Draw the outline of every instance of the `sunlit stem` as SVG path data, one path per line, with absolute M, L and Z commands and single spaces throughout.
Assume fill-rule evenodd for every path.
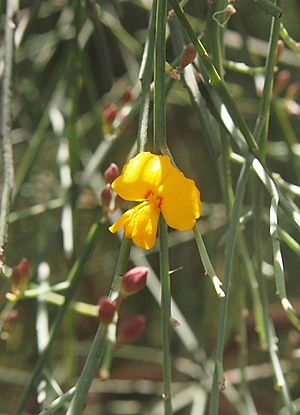
M 163 217 L 161 215 L 159 226 L 160 250 L 160 265 L 161 287 L 161 310 L 162 332 L 163 365 L 163 383 L 164 387 L 163 394 L 165 413 L 165 415 L 169 415 L 172 414 L 171 395 L 171 370 L 170 347 L 170 320 L 171 316 L 170 309 L 171 304 L 170 285 L 169 262 L 167 226 Z
M 166 30 L 167 4 L 167 0 L 157 0 L 156 15 L 154 66 L 154 132 L 153 151 L 156 153 L 163 153 L 167 150 L 166 129 L 165 74 L 166 50 Z M 169 267 L 169 259 L 167 233 L 167 226 L 165 221 L 161 216 L 159 226 L 160 254 L 160 271 L 162 291 L 161 298 L 161 313 L 162 335 L 163 363 L 163 384 L 164 388 L 163 393 L 165 415 L 172 415 L 171 394 L 171 371 L 169 330 L 170 332 L 170 307 L 171 301 Z
M 166 42 L 165 35 L 166 31 L 167 1 L 165 0 L 157 0 L 156 17 L 155 45 L 154 74 L 154 139 L 153 152 L 162 152 L 167 148 L 166 133 L 166 121 L 165 98 L 165 73 L 166 51 Z

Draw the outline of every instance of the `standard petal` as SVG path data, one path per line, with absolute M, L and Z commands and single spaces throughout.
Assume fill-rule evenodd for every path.
M 201 213 L 201 208 L 200 193 L 196 186 L 194 181 L 185 177 L 182 172 L 173 167 L 169 170 L 168 175 L 163 178 L 159 193 L 162 199 L 161 206 L 162 213 L 168 225 L 171 227 L 182 231 L 192 229 L 195 224 L 197 218 L 199 218 Z
M 131 201 L 141 201 L 147 199 L 148 192 L 156 193 L 161 183 L 163 174 L 162 162 L 164 158 L 169 156 L 160 156 L 147 152 L 142 152 L 133 158 L 123 167 L 122 174 L 112 183 L 112 187 L 115 192 L 120 195 L 123 199 Z M 164 169 L 166 170 L 167 165 Z
M 143 202 L 124 213 L 109 229 L 113 233 L 114 233 L 124 226 L 124 233 L 126 237 L 133 240 L 133 241 L 139 248 L 150 249 L 155 245 L 158 222 L 160 212 L 156 205 L 148 202 Z

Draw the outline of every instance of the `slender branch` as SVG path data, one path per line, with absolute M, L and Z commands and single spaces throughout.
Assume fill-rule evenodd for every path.
M 218 277 L 215 271 L 211 262 L 204 243 L 198 224 L 194 227 L 194 235 L 200 256 L 205 270 L 206 275 L 209 277 L 213 285 L 218 296 L 221 298 L 225 296 L 225 294 L 221 287 L 222 287 L 222 283 Z
M 163 379 L 164 389 L 163 394 L 165 415 L 172 415 L 171 392 L 171 371 L 170 348 L 170 322 L 171 314 L 170 310 L 171 302 L 170 286 L 169 263 L 168 243 L 167 236 L 167 226 L 163 217 L 161 215 L 159 227 L 160 247 L 160 264 L 161 286 L 161 310 L 162 332 L 163 363 Z
M 74 387 L 73 387 L 70 389 L 62 395 L 60 396 L 52 402 L 51 403 L 50 405 L 41 412 L 40 411 L 39 415 L 49 415 L 55 412 L 64 405 L 67 401 L 71 399 L 71 398 L 74 394 L 76 388 Z
M 285 27 L 284 27 L 282 23 L 280 26 L 280 36 L 287 46 L 292 49 L 293 52 L 297 54 L 298 57 L 300 57 L 300 51 L 299 47 L 298 42 L 293 39 L 289 34 Z
M 166 52 L 166 30 L 167 4 L 167 0 L 157 0 L 156 15 L 155 49 L 154 70 L 154 137 L 153 148 L 154 152 L 160 152 L 164 153 L 167 149 L 166 128 L 165 72 Z M 171 299 L 169 269 L 169 258 L 167 234 L 167 226 L 165 220 L 161 216 L 159 224 L 160 258 L 160 273 L 162 289 L 161 296 L 161 313 L 162 335 L 163 365 L 163 379 L 164 389 L 163 394 L 165 415 L 172 415 L 171 392 L 171 370 L 170 347 L 170 331 Z
M 219 412 L 219 388 L 224 385 L 223 354 L 224 350 L 226 326 L 226 322 L 228 317 L 228 311 L 230 295 L 230 290 L 232 275 L 232 269 L 236 242 L 238 233 L 239 223 L 245 190 L 253 157 L 249 155 L 246 160 L 241 171 L 238 181 L 235 195 L 235 199 L 232 214 L 232 220 L 229 227 L 226 244 L 224 274 L 224 283 L 223 285 L 226 296 L 221 300 L 219 321 L 217 342 L 215 358 L 215 367 L 213 379 L 212 394 L 210 404 L 209 415 L 217 415 Z
M 75 392 L 66 415 L 81 415 L 90 386 L 99 366 L 105 343 L 105 328 L 100 324 L 98 328 L 92 345 L 83 370 L 77 383 Z M 125 272 L 127 267 L 130 251 L 131 244 L 130 240 L 124 238 L 121 245 L 118 262 L 112 284 L 112 286 L 109 297 L 113 296 L 115 292 L 119 290 L 120 278 Z
M 262 97 L 260 101 L 260 105 L 254 135 L 259 146 L 260 154 L 262 158 L 264 158 L 265 148 L 268 134 L 271 103 L 272 93 L 274 78 L 274 71 L 276 60 L 276 52 L 279 36 L 280 23 L 280 19 L 273 18 L 271 26 L 269 48 L 267 57 L 266 62 L 265 79 Z
M 215 67 L 212 63 L 206 50 L 203 45 L 194 32 L 182 8 L 178 3 L 177 0 L 170 0 L 170 3 L 174 9 L 178 18 L 184 27 L 196 49 L 200 59 L 209 77 L 211 86 L 215 88 L 229 112 L 235 124 L 240 130 L 244 137 L 251 152 L 255 155 L 257 155 L 257 145 L 254 138 L 238 108 L 233 98 L 227 89 L 224 82 L 222 80 Z
M 4 72 L 1 103 L 2 107 L 1 114 L 2 123 L 1 127 L 2 141 L 3 173 L 3 187 L 1 201 L 0 226 L 0 266 L 5 243 L 7 239 L 8 224 L 8 220 L 12 190 L 14 181 L 13 152 L 11 134 L 12 127 L 11 102 L 11 92 L 12 76 L 14 52 L 14 35 L 15 29 L 14 16 L 19 8 L 19 4 L 18 0 L 7 0 L 6 5 L 5 31 L 4 46 Z
M 150 17 L 148 33 L 148 38 L 145 47 L 139 75 L 139 80 L 140 78 L 142 88 L 141 97 L 140 112 L 138 129 L 137 140 L 138 151 L 144 151 L 147 144 L 149 144 L 148 131 L 149 118 L 150 102 L 150 88 L 152 79 L 153 69 L 154 51 L 154 47 L 156 15 L 156 3 L 154 1 Z
M 155 47 L 154 72 L 154 144 L 153 148 L 154 152 L 162 152 L 167 149 L 166 132 L 166 121 L 165 98 L 165 73 L 166 51 L 166 41 L 165 36 L 166 32 L 167 0 L 157 0 L 156 17 Z

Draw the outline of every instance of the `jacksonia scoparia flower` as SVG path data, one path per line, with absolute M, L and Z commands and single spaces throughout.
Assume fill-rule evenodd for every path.
M 132 239 L 135 244 L 140 247 L 146 249 L 152 248 L 155 244 L 159 217 L 161 212 L 168 226 L 181 231 L 192 229 L 195 224 L 196 219 L 200 217 L 201 210 L 200 193 L 193 180 L 186 178 L 182 172 L 172 165 L 169 156 L 165 155 L 158 155 L 147 152 L 141 152 L 127 163 L 123 168 L 122 173 L 112 184 L 113 190 L 122 198 L 129 201 L 141 202 L 124 213 L 109 229 L 113 234 L 124 226 L 124 233 L 126 237 Z

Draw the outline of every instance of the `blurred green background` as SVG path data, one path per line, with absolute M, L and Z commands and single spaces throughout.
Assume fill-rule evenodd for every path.
M 128 1 L 22 1 L 16 17 L 15 60 L 12 89 L 14 162 L 16 174 L 6 256 L 7 266 L 14 267 L 24 256 L 32 262 L 31 284 L 36 284 L 41 262 L 49 266 L 49 281 L 52 286 L 65 280 L 72 265 L 81 252 L 90 227 L 101 215 L 100 193 L 104 185 L 101 173 L 113 162 L 122 167 L 132 150 L 137 134 L 140 89 L 139 74 L 143 50 L 146 39 L 151 1 L 142 0 Z M 135 346 L 125 346 L 117 352 L 113 363 L 110 380 L 94 382 L 85 414 L 161 414 L 161 409 L 155 406 L 160 400 L 162 374 L 160 364 L 160 309 L 153 295 L 146 289 L 122 304 L 121 318 L 137 313 L 147 316 L 147 326 L 144 334 Z M 203 214 L 200 224 L 208 252 L 218 274 L 222 277 L 227 224 L 226 211 L 219 178 L 217 157 L 211 153 L 197 111 L 192 107 L 186 87 L 182 81 L 172 81 L 168 96 L 167 119 L 168 144 L 175 161 L 186 176 L 193 178 L 201 191 Z M 170 232 L 170 258 L 172 294 L 200 347 L 210 356 L 214 349 L 218 319 L 218 298 L 204 272 L 192 232 L 182 233 Z M 1 310 L 2 326 L 0 346 L 0 414 L 9 414 L 13 412 L 38 356 L 36 330 L 37 303 L 35 299 L 22 299 L 15 305 L 19 317 L 13 323 L 9 321 L 10 305 L 5 296 L 11 289 L 9 280 L 3 275 L 1 279 Z M 246 288 L 244 264 L 237 258 L 235 262 L 225 358 L 225 365 L 230 381 L 240 387 L 233 369 L 240 367 L 241 310 L 249 309 L 246 326 L 249 365 L 255 365 L 250 386 L 259 415 L 280 413 L 281 402 L 273 386 L 272 372 L 267 353 L 261 350 L 254 327 L 252 304 Z M 286 49 L 278 64 L 277 77 L 281 70 L 288 71 L 288 82 L 282 88 L 279 80 L 275 81 L 276 94 L 272 104 L 267 162 L 271 172 L 277 172 L 286 180 L 299 186 L 299 96 L 288 97 L 288 88 L 293 82 L 299 86 L 300 55 Z M 237 13 L 230 18 L 225 33 L 225 59 L 260 67 L 265 64 L 271 20 L 253 0 L 234 2 Z M 97 318 L 80 315 L 69 309 L 55 343 L 47 366 L 64 391 L 74 385 L 80 373 L 98 324 Z M 299 397 L 299 334 L 288 321 L 276 296 L 272 264 L 272 248 L 267 221 L 261 228 L 266 242 L 261 253 L 264 259 L 271 313 L 277 332 L 281 354 L 288 371 L 286 378 L 293 398 Z M 108 293 L 116 264 L 120 240 L 109 232 L 107 223 L 102 223 L 98 243 L 86 264 L 75 299 L 95 306 L 100 297 Z M 225 80 L 249 126 L 254 128 L 260 98 L 257 84 L 259 77 L 238 72 L 225 67 Z M 199 384 L 198 357 L 185 348 L 181 338 L 173 331 L 171 339 L 174 388 L 187 398 L 190 388 Z M 299 255 L 282 244 L 288 295 L 296 310 L 300 312 Z M 207 21 L 207 3 L 190 0 L 185 9 L 210 53 L 210 40 L 205 28 Z M 282 21 L 289 34 L 296 40 L 300 38 L 300 1 L 285 0 Z M 252 224 L 246 222 L 244 231 L 251 256 L 256 249 L 252 234 Z M 222 399 L 220 414 L 240 414 L 229 399 Z M 24 413 L 37 414 L 42 410 L 33 393 Z M 154 271 L 159 272 L 157 249 L 145 254 Z M 172 64 L 179 57 L 170 38 L 167 45 L 168 62 Z M 279 223 L 298 241 L 299 236 L 287 219 L 282 215 Z M 249 184 L 246 194 L 244 212 L 249 211 L 253 198 L 253 188 Z M 112 124 L 107 118 L 105 110 L 112 104 L 118 113 Z M 289 152 L 286 135 L 297 139 L 294 157 Z M 234 188 L 240 168 L 238 164 L 232 164 L 231 174 Z M 176 412 L 182 415 L 191 413 L 192 399 Z M 0 2 L 1 35 L 4 31 L 5 2 Z M 50 325 L 57 312 L 57 306 L 49 304 L 48 308 Z M 269 208 L 269 198 L 264 194 L 266 216 Z M 48 400 L 54 399 L 53 393 L 49 392 Z M 3 41 L 0 58 L 3 59 Z

